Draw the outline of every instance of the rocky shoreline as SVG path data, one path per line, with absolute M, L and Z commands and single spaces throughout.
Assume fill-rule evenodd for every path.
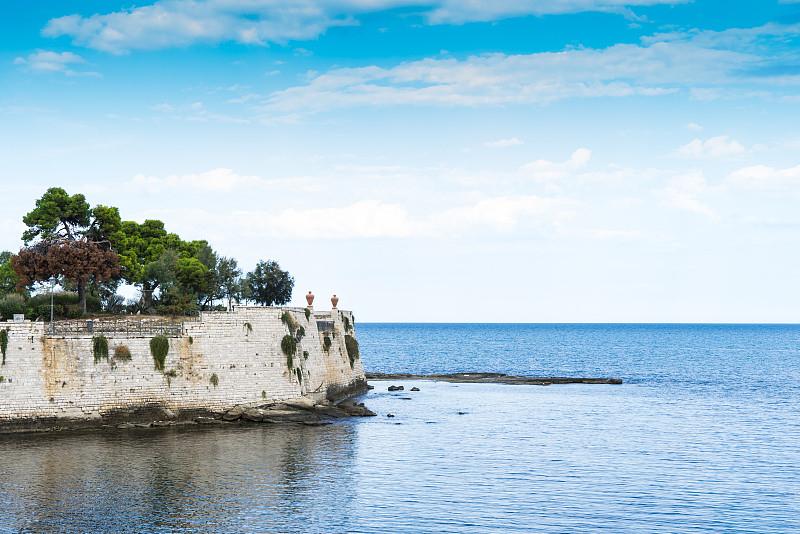
M 348 399 L 336 404 L 326 402 L 318 404 L 307 398 L 299 398 L 276 403 L 237 405 L 222 413 L 203 410 L 196 410 L 176 413 L 162 407 L 149 407 L 126 413 L 117 412 L 100 419 L 85 420 L 48 418 L 16 420 L 12 422 L 0 422 L 0 434 L 11 433 L 46 432 L 76 430 L 122 430 L 144 428 L 178 427 L 197 425 L 266 424 L 301 424 L 309 426 L 320 426 L 327 425 L 338 419 L 375 416 L 376 414 L 354 399 Z
M 366 373 L 367 380 L 427 380 L 460 383 L 486 383 L 520 385 L 536 385 L 547 386 L 553 384 L 607 384 L 618 385 L 623 383 L 622 379 L 612 378 L 561 377 L 536 377 L 516 376 L 497 373 L 461 373 L 420 375 L 400 373 Z
M 283 402 L 258 405 L 238 405 L 223 413 L 212 416 L 202 416 L 187 420 L 173 421 L 156 421 L 140 423 L 125 422 L 115 425 L 103 425 L 109 429 L 121 429 L 197 425 L 212 425 L 258 423 L 263 424 L 287 424 L 292 423 L 310 426 L 320 426 L 331 424 L 333 420 L 354 417 L 367 417 L 377 415 L 365 407 L 363 403 L 357 403 L 353 400 L 344 401 L 336 405 L 328 404 L 317 404 L 308 399 L 301 398 Z

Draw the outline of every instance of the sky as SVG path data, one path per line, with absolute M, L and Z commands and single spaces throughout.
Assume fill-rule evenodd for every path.
M 800 208 L 800 1 L 674 0 L 170 0 L 125 3 L 114 0 L 43 0 L 32 3 L 3 2 L 0 28 L 0 251 L 21 248 L 22 218 L 50 186 L 85 195 L 89 203 L 118 207 L 124 220 L 158 219 L 185 240 L 206 239 L 220 255 L 233 256 L 247 272 L 260 260 L 275 260 L 295 277 L 294 305 L 305 306 L 304 293 L 314 291 L 316 309 L 328 309 L 332 293 L 361 321 L 420 322 L 800 322 Z

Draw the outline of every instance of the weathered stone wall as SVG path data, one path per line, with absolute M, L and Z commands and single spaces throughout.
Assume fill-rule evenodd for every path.
M 223 411 L 237 404 L 286 400 L 306 396 L 318 401 L 355 392 L 367 386 L 360 358 L 351 366 L 345 346 L 345 317 L 352 327 L 352 313 L 344 311 L 314 312 L 308 320 L 302 308 L 239 307 L 233 312 L 202 313 L 200 321 L 185 323 L 182 336 L 170 338 L 170 346 L 163 371 L 156 370 L 149 343 L 153 336 L 107 334 L 110 359 L 94 363 L 92 334 L 62 336 L 46 334 L 47 324 L 39 322 L 1 323 L 0 329 L 8 329 L 9 339 L 5 363 L 0 369 L 0 424 L 27 419 L 57 418 L 87 420 L 104 418 L 113 413 L 147 407 L 159 407 L 177 412 L 188 410 Z M 286 310 L 305 331 L 290 369 L 279 345 L 289 330 L 280 319 Z M 317 328 L 317 320 L 333 321 L 330 349 L 324 350 L 322 332 Z M 115 348 L 121 345 L 129 347 L 132 358 L 129 362 L 113 358 Z

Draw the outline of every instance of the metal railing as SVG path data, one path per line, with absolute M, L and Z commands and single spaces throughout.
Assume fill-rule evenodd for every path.
M 133 337 L 160 335 L 171 337 L 179 337 L 183 335 L 185 323 L 199 321 L 200 317 L 199 312 L 181 317 L 153 317 L 143 316 L 95 319 L 71 320 L 55 321 L 49 324 L 46 330 L 46 335 L 68 336 L 101 335 Z

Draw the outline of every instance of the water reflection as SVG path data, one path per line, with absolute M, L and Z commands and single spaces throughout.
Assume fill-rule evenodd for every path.
M 242 532 L 265 531 L 288 532 L 329 530 L 332 526 L 324 510 L 337 509 L 336 530 L 347 530 L 349 503 L 353 502 L 354 429 L 349 423 L 320 428 L 301 426 L 252 426 L 236 428 L 197 428 L 99 432 L 86 434 L 5 436 L 1 437 L 0 500 L 5 508 L 1 532 Z

